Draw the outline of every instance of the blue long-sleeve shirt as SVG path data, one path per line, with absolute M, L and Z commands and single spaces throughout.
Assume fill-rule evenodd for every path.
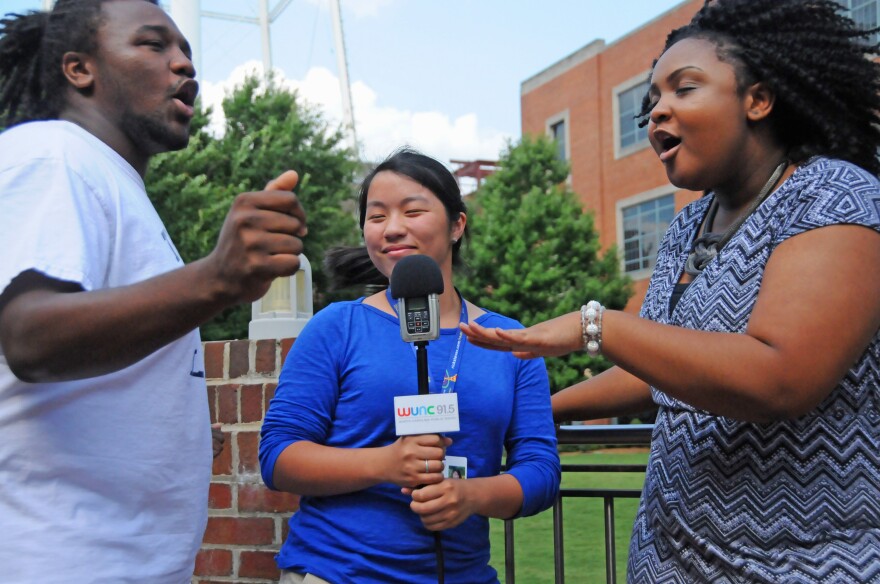
M 283 367 L 276 393 L 263 423 L 260 456 L 263 479 L 271 489 L 276 459 L 287 446 L 303 440 L 334 447 L 357 448 L 386 446 L 395 440 L 393 397 L 418 393 L 416 361 L 412 346 L 402 341 L 397 318 L 364 304 L 362 300 L 334 304 L 317 313 L 294 344 Z M 465 341 L 459 357 L 461 361 L 455 390 L 459 399 L 460 432 L 447 434 L 454 440 L 446 455 L 467 457 L 467 478 L 499 475 L 503 448 L 507 455 L 508 472 L 518 480 L 525 496 L 519 516 L 532 515 L 551 506 L 559 490 L 560 468 L 549 398 L 549 385 L 543 360 L 521 361 L 508 353 L 483 350 Z M 337 584 L 351 583 L 436 582 L 433 536 L 409 507 L 409 500 L 395 484 L 380 484 L 358 492 L 328 497 L 303 497 L 300 510 L 291 517 L 289 535 L 276 559 L 280 567 L 314 574 Z M 447 583 L 498 582 L 495 570 L 489 566 L 489 520 L 476 514 L 455 528 L 442 532 Z M 458 338 L 458 329 L 446 329 L 427 347 L 432 392 L 438 391 Z M 475 320 L 484 327 L 520 328 L 519 322 L 488 311 Z

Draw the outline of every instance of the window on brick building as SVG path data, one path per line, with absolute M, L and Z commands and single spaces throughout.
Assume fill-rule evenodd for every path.
M 846 10 L 847 14 L 863 29 L 869 29 L 876 28 L 880 22 L 880 2 L 877 0 L 837 0 Z M 871 38 L 874 43 L 880 41 L 880 35 L 874 34 Z
M 618 108 L 619 149 L 623 150 L 647 141 L 647 127 L 638 127 L 638 120 L 635 116 L 641 111 L 642 101 L 648 90 L 648 83 L 645 81 L 617 94 Z
M 546 120 L 546 134 L 556 143 L 556 155 L 559 160 L 566 161 L 570 160 L 569 141 L 569 116 L 568 109 L 551 117 Z
M 627 274 L 653 269 L 660 241 L 672 220 L 674 215 L 674 198 L 672 193 L 620 208 L 622 228 L 623 270 Z
M 555 123 L 550 126 L 550 132 L 551 136 L 556 143 L 557 158 L 564 161 L 567 160 L 566 149 L 566 125 L 564 120 Z

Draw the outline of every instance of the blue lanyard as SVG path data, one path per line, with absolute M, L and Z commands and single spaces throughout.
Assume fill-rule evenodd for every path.
M 463 348 L 466 343 L 466 338 L 463 333 L 459 328 L 456 344 L 450 355 L 450 361 L 448 366 L 445 370 L 444 378 L 441 389 L 441 393 L 452 393 L 457 382 L 458 373 L 460 368 L 463 352 Z M 456 292 L 459 297 L 461 305 L 460 323 L 468 323 L 467 307 L 459 291 L 456 288 Z M 390 305 L 399 319 L 399 315 L 396 301 L 391 297 L 390 288 L 386 290 L 386 295 Z M 410 344 L 414 354 L 416 349 L 413 343 Z M 432 380 L 429 373 L 429 388 L 432 384 Z

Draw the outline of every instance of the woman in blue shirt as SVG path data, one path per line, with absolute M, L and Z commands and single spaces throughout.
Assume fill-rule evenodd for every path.
M 276 560 L 291 583 L 308 574 L 336 584 L 437 582 L 434 533 L 442 531 L 445 582 L 474 584 L 497 582 L 497 573 L 489 565 L 488 517 L 509 518 L 535 514 L 551 506 L 558 492 L 560 469 L 550 407 L 548 379 L 542 359 L 528 362 L 468 344 L 457 325 L 473 321 L 489 327 L 519 328 L 519 323 L 466 302 L 454 288 L 453 271 L 467 224 L 466 210 L 453 175 L 438 161 L 411 150 L 400 150 L 376 167 L 364 180 L 359 196 L 360 218 L 366 250 L 374 267 L 387 279 L 400 259 L 418 253 L 435 259 L 444 279 L 444 292 L 439 296 L 441 337 L 429 345 L 430 392 L 455 391 L 460 414 L 460 432 L 396 437 L 394 421 L 394 397 L 417 394 L 417 369 L 413 347 L 402 341 L 396 307 L 387 290 L 354 301 L 334 303 L 316 314 L 293 345 L 263 424 L 260 457 L 263 479 L 270 488 L 302 494 L 301 509 L 291 518 L 289 535 Z M 444 477 L 444 458 L 448 456 L 465 469 L 463 481 Z M 502 453 L 506 452 L 507 472 L 500 474 Z

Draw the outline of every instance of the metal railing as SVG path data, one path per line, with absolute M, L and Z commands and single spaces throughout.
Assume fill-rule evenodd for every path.
M 563 503 L 564 498 L 602 498 L 604 505 L 606 583 L 613 584 L 617 582 L 614 522 L 614 499 L 619 498 L 640 498 L 641 489 L 561 489 L 553 508 L 554 560 L 555 583 L 565 584 L 564 554 Z M 650 444 L 653 425 L 589 425 L 561 426 L 557 428 L 558 444 L 565 445 L 645 446 Z M 562 464 L 562 474 L 569 472 L 645 472 L 645 465 Z M 514 520 L 506 520 L 504 524 L 505 564 L 505 584 L 515 584 Z

